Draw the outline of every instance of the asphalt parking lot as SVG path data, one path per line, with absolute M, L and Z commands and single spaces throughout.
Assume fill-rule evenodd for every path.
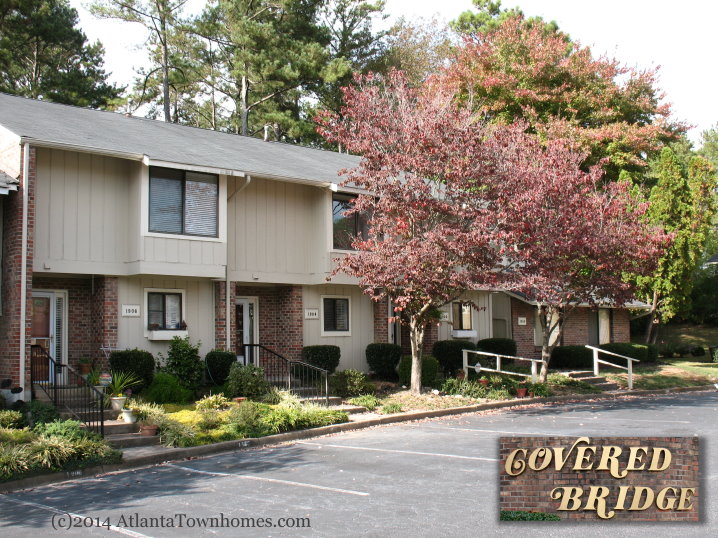
M 4 536 L 83 535 L 175 536 L 575 536 L 578 531 L 584 536 L 704 536 L 718 534 L 718 521 L 714 509 L 718 495 L 718 477 L 713 464 L 718 458 L 718 392 L 695 393 L 535 407 L 398 424 L 313 439 L 286 445 L 238 452 L 80 480 L 0 496 L 0 534 Z M 700 436 L 702 453 L 700 501 L 702 520 L 700 524 L 592 523 L 502 523 L 498 521 L 497 442 L 500 435 L 619 436 Z M 228 526 L 242 518 L 270 518 L 272 525 L 294 525 L 300 528 L 206 528 L 201 518 L 222 518 Z M 176 527 L 148 528 L 136 525 L 151 517 L 173 523 Z M 67 529 L 68 512 L 79 527 Z

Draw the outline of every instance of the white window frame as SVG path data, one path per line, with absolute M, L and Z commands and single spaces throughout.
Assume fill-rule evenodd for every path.
M 466 301 L 457 300 L 449 303 L 449 314 L 451 321 L 451 337 L 460 339 L 471 338 L 477 338 L 478 333 L 477 330 L 473 328 L 477 323 L 478 320 L 474 320 L 475 309 Z M 454 324 L 456 320 L 454 318 L 454 304 L 457 303 L 469 305 L 470 311 L 470 315 L 471 329 L 457 329 Z
M 175 337 L 183 338 L 188 336 L 188 330 L 184 329 L 176 330 L 148 330 L 149 322 L 148 318 L 149 314 L 149 293 L 156 293 L 181 294 L 181 319 L 186 322 L 186 293 L 185 289 L 155 288 L 143 288 L 144 302 L 144 313 L 143 317 L 144 335 L 148 340 L 168 341 Z
M 227 175 L 207 171 L 198 167 L 175 167 L 168 164 L 151 164 L 154 166 L 168 168 L 176 168 L 183 171 L 194 171 L 218 175 L 218 237 L 210 237 L 193 235 L 171 234 L 155 232 L 149 232 L 149 200 L 150 178 L 150 165 L 142 164 L 140 192 L 140 200 L 141 236 L 146 237 L 188 240 L 221 243 L 227 243 Z
M 324 337 L 347 337 L 351 336 L 352 324 L 352 302 L 350 296 L 336 295 L 320 295 L 320 328 L 321 332 L 320 335 Z M 348 331 L 325 331 L 324 326 L 324 299 L 344 299 L 348 300 L 348 307 L 347 311 L 348 315 Z

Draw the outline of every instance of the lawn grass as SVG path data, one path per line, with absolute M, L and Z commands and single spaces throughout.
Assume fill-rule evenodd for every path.
M 633 384 L 635 389 L 649 390 L 709 385 L 718 380 L 718 364 L 704 361 L 698 361 L 693 358 L 676 358 L 664 359 L 655 364 L 639 366 L 634 369 L 634 377 Z M 627 384 L 627 373 L 607 373 L 607 378 L 625 388 Z
M 718 345 L 718 327 L 706 325 L 696 325 L 687 323 L 685 324 L 673 324 L 663 325 L 659 328 L 658 341 L 671 344 L 680 345 L 701 346 L 705 348 Z M 644 334 L 632 335 L 632 341 L 636 343 L 643 343 Z

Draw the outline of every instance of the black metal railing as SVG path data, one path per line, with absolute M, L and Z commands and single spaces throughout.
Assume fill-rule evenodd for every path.
M 245 344 L 244 349 L 244 355 L 247 363 L 260 367 L 264 370 L 265 379 L 271 384 L 288 391 L 306 400 L 322 405 L 329 405 L 328 380 L 328 371 L 302 361 L 288 359 L 261 344 Z
M 70 366 L 55 361 L 42 346 L 34 345 L 31 348 L 31 384 L 34 398 L 39 390 L 45 393 L 59 412 L 69 414 L 73 418 L 85 424 L 88 429 L 104 436 L 104 394 L 86 382 L 85 378 Z

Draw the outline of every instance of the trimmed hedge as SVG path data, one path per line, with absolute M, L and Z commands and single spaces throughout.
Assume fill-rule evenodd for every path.
M 444 373 L 448 376 L 454 375 L 457 371 L 463 367 L 463 356 L 462 352 L 464 349 L 475 350 L 476 346 L 471 341 L 457 340 L 438 340 L 433 346 L 432 351 L 432 355 L 440 364 Z
M 593 364 L 593 351 L 583 346 L 556 346 L 552 353 L 550 363 L 551 368 L 592 368 Z
M 500 511 L 500 521 L 561 521 L 560 517 L 554 514 L 539 512 L 515 511 Z
M 367 374 L 354 369 L 349 369 L 337 372 L 331 376 L 329 380 L 331 387 L 333 393 L 343 398 L 354 397 L 370 394 L 374 394 L 375 390 L 374 386 L 368 379 Z
M 489 338 L 480 340 L 476 344 L 476 350 L 510 356 L 517 357 L 517 345 L 514 340 L 506 338 Z
M 205 364 L 209 380 L 218 385 L 224 384 L 229 374 L 230 369 L 233 363 L 237 362 L 237 358 L 235 354 L 231 352 L 222 350 L 211 350 L 205 357 Z
M 246 397 L 250 399 L 259 399 L 269 392 L 270 388 L 270 383 L 266 381 L 263 368 L 252 365 L 243 365 L 236 361 L 230 368 L 226 386 L 230 397 Z
M 401 358 L 401 354 L 402 350 L 400 345 L 385 343 L 372 343 L 367 346 L 366 351 L 366 359 L 371 371 L 375 373 L 377 377 L 383 380 L 393 381 L 397 379 L 397 374 L 396 369 Z
M 643 362 L 656 362 L 658 358 L 658 350 L 657 346 L 653 345 L 626 343 L 611 343 L 598 346 L 602 349 L 633 358 Z
M 150 386 L 154 378 L 155 366 L 155 360 L 153 356 L 150 352 L 136 348 L 129 350 L 113 351 L 109 357 L 109 362 L 111 371 L 120 372 L 128 372 L 133 374 L 142 381 L 141 385 L 134 388 L 134 390 L 139 391 L 143 388 Z
M 326 370 L 331 374 L 335 371 L 339 364 L 341 355 L 341 351 L 338 346 L 330 345 L 314 345 L 303 347 L 301 356 L 303 361 Z
M 150 402 L 158 404 L 173 403 L 186 403 L 193 397 L 193 392 L 182 385 L 178 378 L 166 372 L 157 372 L 152 383 L 142 394 L 143 398 Z
M 436 382 L 437 376 L 439 369 L 439 361 L 432 356 L 424 356 L 422 360 L 422 371 L 421 382 L 422 386 L 434 386 Z M 411 376 L 412 357 L 408 355 L 401 358 L 399 366 L 399 380 L 402 385 L 410 386 Z

